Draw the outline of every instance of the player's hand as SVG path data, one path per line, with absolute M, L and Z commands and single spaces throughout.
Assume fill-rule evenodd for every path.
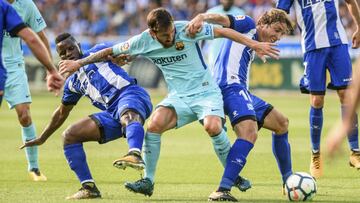
M 41 137 L 37 138 L 33 140 L 25 142 L 25 144 L 23 144 L 23 145 L 18 148 L 21 149 L 22 149 L 26 147 L 36 146 L 43 145 L 41 144 L 45 143 L 46 140 L 41 139 Z
M 276 44 L 275 43 L 263 42 L 258 42 L 252 47 L 251 47 L 256 53 L 259 57 L 265 64 L 266 60 L 266 56 L 268 56 L 275 59 L 279 59 L 279 56 L 280 52 L 276 47 L 275 49 Z
M 56 93 L 55 94 L 55 96 L 58 96 L 60 92 L 60 90 L 64 84 L 64 78 L 56 71 L 52 71 L 54 72 L 48 72 L 46 79 L 47 83 L 47 87 L 48 91 Z
M 360 32 L 358 27 L 354 33 L 353 32 L 352 41 L 352 48 L 359 48 L 360 46 Z
M 127 64 L 132 61 L 133 58 L 130 55 L 126 54 L 123 54 L 119 55 L 115 57 L 109 55 L 108 57 L 108 61 L 109 60 L 113 63 L 118 64 L 116 65 L 122 66 Z
M 69 75 L 70 75 L 76 71 L 81 67 L 80 63 L 78 61 L 70 60 L 61 60 L 58 65 L 59 65 L 59 73 L 64 76 L 68 74 Z
M 202 14 L 199 14 L 189 22 L 186 27 L 186 32 L 189 37 L 193 38 L 199 32 L 200 32 L 203 26 L 204 20 L 204 18 Z

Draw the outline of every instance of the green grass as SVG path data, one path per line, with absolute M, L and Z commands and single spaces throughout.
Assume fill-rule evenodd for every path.
M 150 198 L 128 192 L 123 186 L 124 182 L 137 180 L 140 176 L 139 172 L 129 169 L 123 171 L 112 167 L 112 161 L 128 152 L 125 140 L 117 140 L 104 145 L 100 145 L 94 142 L 84 144 L 88 162 L 93 175 L 103 196 L 103 200 L 88 200 L 92 202 L 98 201 L 103 202 L 205 202 L 210 192 L 216 189 L 222 175 L 222 169 L 213 151 L 210 140 L 200 125 L 196 122 L 177 130 L 171 130 L 163 136 L 161 154 L 157 170 L 155 189 L 154 195 Z M 0 157 L 0 202 L 63 202 L 65 197 L 75 192 L 81 186 L 67 164 L 63 154 L 61 136 L 61 132 L 72 123 L 98 110 L 91 107 L 87 99 L 83 99 L 73 111 L 66 123 L 40 148 L 40 165 L 43 172 L 48 177 L 48 181 L 43 183 L 36 183 L 29 180 L 24 152 L 18 149 L 21 144 L 21 136 L 15 113 L 7 109 L 5 104 L 0 111 L 0 133 L 2 142 Z M 243 176 L 252 180 L 253 188 L 244 194 L 234 189 L 233 193 L 241 202 L 281 202 L 288 201 L 286 197 L 281 195 L 281 182 L 276 163 L 271 150 L 271 133 L 266 130 L 261 130 L 256 144 L 248 159 L 247 165 L 242 172 Z M 310 145 L 308 129 L 308 97 L 297 93 L 258 92 L 258 95 L 272 104 L 290 118 L 290 141 L 292 149 L 293 167 L 294 171 L 308 171 L 310 156 Z M 359 172 L 348 167 L 348 153 L 345 143 L 343 153 L 334 161 L 325 163 L 324 176 L 318 182 L 318 193 L 313 202 L 359 202 L 360 197 L 359 182 Z M 49 94 L 33 94 L 32 114 L 33 120 L 37 127 L 38 133 L 45 126 L 61 99 L 53 97 Z M 323 134 L 332 126 L 339 116 L 339 104 L 334 94 L 328 94 L 326 98 Z M 159 102 L 163 96 L 153 92 L 153 103 Z M 232 140 L 236 139 L 234 133 L 230 131 L 229 136 Z

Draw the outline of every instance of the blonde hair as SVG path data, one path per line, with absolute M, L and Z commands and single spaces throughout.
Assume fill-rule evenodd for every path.
M 274 8 L 270 10 L 265 12 L 259 19 L 257 22 L 258 25 L 269 25 L 277 23 L 284 23 L 286 26 L 286 34 L 289 34 L 293 32 L 294 30 L 295 25 L 294 24 L 285 11 L 278 9 Z

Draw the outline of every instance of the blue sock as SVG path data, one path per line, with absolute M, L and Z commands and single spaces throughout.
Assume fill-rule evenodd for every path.
M 323 113 L 322 108 L 319 108 L 317 109 L 313 107 L 311 107 L 310 112 L 310 133 L 312 148 L 313 152 L 316 152 L 320 150 L 320 140 L 323 122 Z
M 145 178 L 149 178 L 153 183 L 157 164 L 160 154 L 161 142 L 161 138 L 160 134 L 154 133 L 146 132 L 144 143 L 144 151 L 143 149 L 144 155 L 144 160 L 146 165 L 145 170 Z
M 38 161 L 38 146 L 33 146 L 31 147 L 27 147 L 25 148 L 25 152 L 28 164 L 28 168 L 29 172 L 32 168 L 39 168 Z M 22 139 L 24 143 L 27 141 L 28 141 L 32 140 L 36 138 L 36 129 L 34 124 L 32 124 L 27 127 L 22 127 Z
M 354 118 L 354 124 L 353 128 L 349 134 L 348 137 L 348 142 L 351 150 L 356 151 L 360 150 L 359 149 L 358 138 L 358 118 L 357 113 Z M 345 106 L 341 106 L 341 110 L 342 118 L 343 118 L 346 112 L 346 108 Z
M 141 123 L 139 122 L 132 122 L 126 126 L 126 133 L 127 141 L 129 146 L 129 150 L 135 150 L 141 152 L 144 138 L 144 129 Z
M 240 172 L 246 163 L 246 159 L 249 153 L 253 147 L 255 145 L 250 142 L 242 139 L 237 139 L 231 148 L 227 158 L 227 162 L 224 173 L 221 180 L 220 187 L 223 188 L 230 190 L 234 183 Z
M 92 177 L 86 160 L 86 156 L 83 147 L 82 143 L 78 143 L 76 144 L 72 144 L 64 146 L 64 153 L 68 163 L 71 169 L 74 171 L 78 178 L 81 184 L 85 182 L 94 182 L 94 181 Z
M 211 137 L 213 146 L 214 149 L 218 157 L 224 168 L 226 165 L 226 160 L 230 150 L 231 146 L 231 144 L 226 133 L 224 129 L 218 135 Z
M 292 170 L 291 154 L 291 150 L 290 145 L 288 141 L 288 134 L 286 131 L 286 133 L 279 135 L 275 135 L 275 133 L 272 134 L 272 150 L 277 162 L 279 170 L 280 170 L 282 177 L 283 183 L 285 183 L 287 178 L 293 173 Z

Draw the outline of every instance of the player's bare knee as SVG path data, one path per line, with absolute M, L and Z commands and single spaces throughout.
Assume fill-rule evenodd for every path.
M 30 114 L 27 110 L 24 110 L 23 112 L 22 110 L 18 116 L 19 124 L 20 122 L 21 126 L 25 127 L 29 126 L 32 122 L 32 120 Z
M 213 123 L 208 123 L 204 124 L 205 131 L 210 135 L 208 136 L 213 136 L 217 135 L 222 131 L 222 127 L 221 122 L 217 123 L 218 122 L 211 122 Z
M 289 121 L 287 117 L 282 116 L 278 121 L 277 129 L 274 130 L 275 134 L 277 134 L 277 135 L 286 133 L 288 131 Z
M 63 141 L 63 145 L 67 145 L 77 143 L 77 142 L 74 132 L 74 130 L 71 126 L 65 130 L 62 134 Z
M 154 133 L 162 134 L 165 131 L 165 127 L 161 121 L 156 119 L 152 119 L 148 122 L 147 131 Z
M 313 96 L 312 94 L 311 102 L 311 106 L 315 108 L 322 108 L 324 104 L 324 97 L 323 95 L 319 95 Z
M 338 90 L 337 93 L 339 97 L 340 103 L 343 104 L 345 103 L 345 98 L 346 90 Z
M 126 126 L 131 123 L 134 122 L 138 122 L 142 124 L 143 124 L 142 118 L 141 117 L 138 113 L 131 110 L 127 111 L 122 115 L 120 119 L 121 123 L 121 124 Z

